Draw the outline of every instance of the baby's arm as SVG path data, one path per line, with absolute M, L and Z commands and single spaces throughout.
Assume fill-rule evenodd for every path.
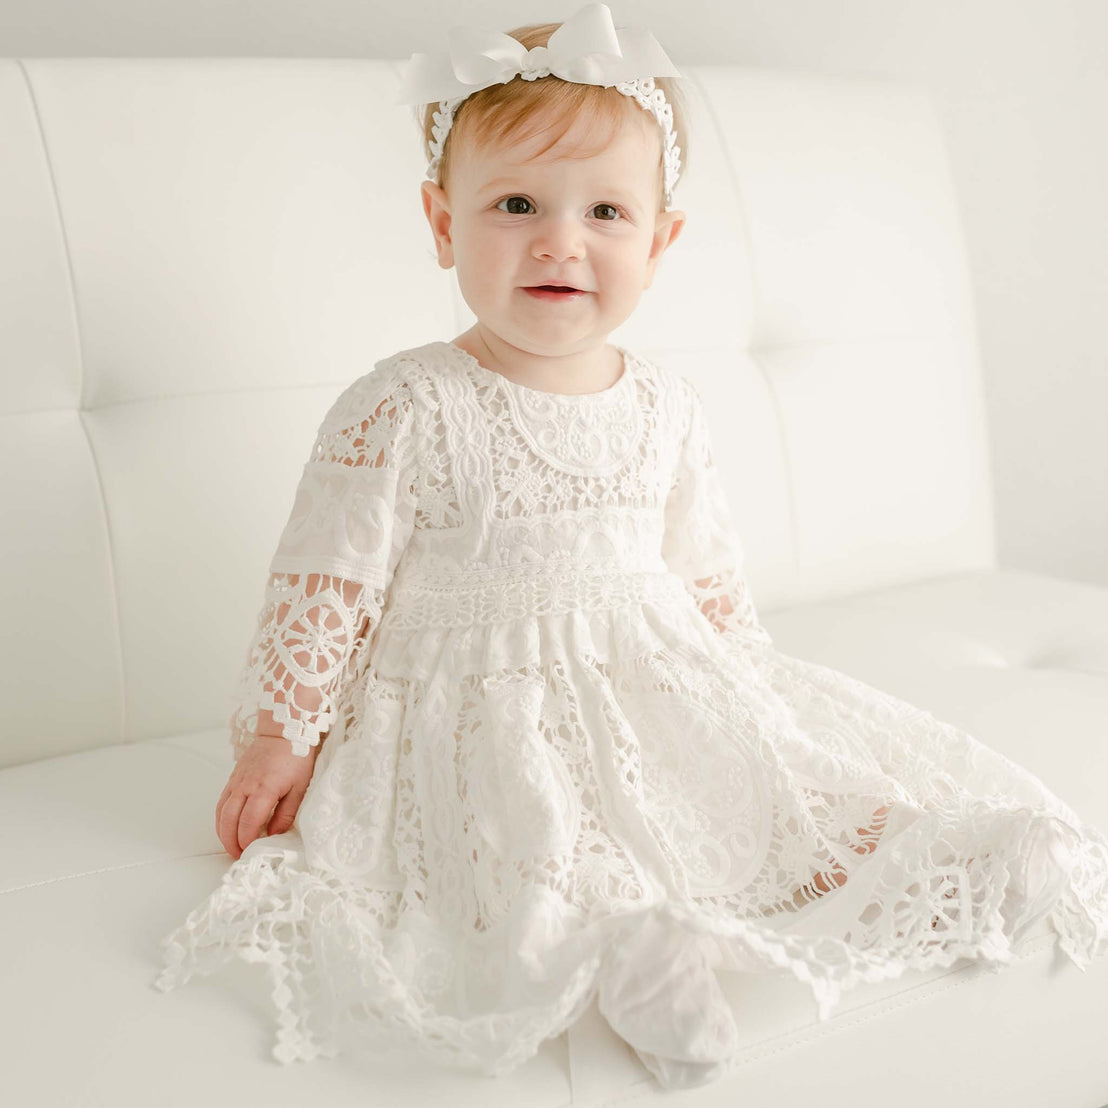
M 337 718 L 347 713 L 350 695 L 367 664 L 373 628 L 379 624 L 385 595 L 397 564 L 413 532 L 416 507 L 414 400 L 398 373 L 376 369 L 345 389 L 325 417 L 297 488 L 294 504 L 270 566 L 265 596 L 235 694 L 229 729 L 236 764 L 217 809 L 217 828 L 233 857 L 255 837 L 277 798 L 282 797 L 273 820 L 284 811 L 288 829 L 314 769 L 315 757 Z
M 380 606 L 375 589 L 327 574 L 308 574 L 274 574 L 239 689 L 239 706 L 231 718 L 235 765 L 216 806 L 216 830 L 227 851 L 236 859 L 259 836 L 285 833 L 292 826 L 311 779 L 320 747 L 364 663 L 369 629 Z
M 415 404 L 409 388 L 398 373 L 378 369 L 357 380 L 337 399 L 323 421 L 298 486 L 294 503 L 271 564 L 265 599 L 238 688 L 230 733 L 236 759 L 259 734 L 283 736 L 301 758 L 329 732 L 343 698 L 365 666 L 371 630 L 379 623 L 386 590 L 415 526 L 416 494 Z
M 720 632 L 737 632 L 744 638 L 771 644 L 772 638 L 760 622 L 743 570 L 744 554 L 714 460 L 708 427 L 699 395 L 689 381 L 682 377 L 681 383 L 688 412 L 688 420 L 665 510 L 665 527 L 662 553 L 668 567 L 682 578 L 704 616 Z

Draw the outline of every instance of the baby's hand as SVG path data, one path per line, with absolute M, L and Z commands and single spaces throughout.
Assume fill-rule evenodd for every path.
M 281 834 L 290 828 L 311 779 L 320 745 L 313 746 L 305 757 L 295 755 L 288 740 L 278 736 L 258 735 L 240 756 L 219 799 L 216 810 L 216 827 L 218 836 L 228 852 L 236 861 L 248 845 L 262 834 Z

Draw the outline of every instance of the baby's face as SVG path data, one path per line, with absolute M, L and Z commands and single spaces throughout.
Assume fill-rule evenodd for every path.
M 613 141 L 597 150 L 598 136 L 580 119 L 557 145 L 539 157 L 537 153 L 550 138 L 542 134 L 520 147 L 472 150 L 464 142 L 453 152 L 448 194 L 429 180 L 422 183 L 424 209 L 435 235 L 440 267 L 456 266 L 461 294 L 480 322 L 506 342 L 531 353 L 554 356 L 601 347 L 609 333 L 630 315 L 652 280 L 658 260 L 685 223 L 683 211 L 660 212 L 661 130 L 652 116 L 635 106 L 642 119 L 624 123 Z M 583 295 L 541 299 L 524 291 L 529 287 L 560 281 L 585 291 Z M 566 157 L 586 150 L 592 157 Z

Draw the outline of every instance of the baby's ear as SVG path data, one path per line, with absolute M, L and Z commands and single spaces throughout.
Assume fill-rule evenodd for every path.
M 653 240 L 647 264 L 647 282 L 645 287 L 650 287 L 657 264 L 665 251 L 679 236 L 687 219 L 684 211 L 674 209 L 657 215 Z
M 449 199 L 445 191 L 438 185 L 428 180 L 423 180 L 420 185 L 422 206 L 431 229 L 440 267 L 448 269 L 454 265 L 452 242 L 450 235 L 451 214 L 449 208 Z
M 674 209 L 659 214 L 656 224 L 656 234 L 668 227 L 668 236 L 663 247 L 663 250 L 676 241 L 685 226 L 687 215 L 683 210 Z

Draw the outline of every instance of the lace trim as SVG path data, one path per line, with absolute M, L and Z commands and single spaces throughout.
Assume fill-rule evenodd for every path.
M 273 574 L 268 583 L 265 602 L 235 696 L 237 701 L 230 721 L 232 749 L 236 762 L 259 734 L 259 710 L 268 711 L 297 756 L 304 756 L 324 738 L 336 717 L 336 701 L 362 668 L 371 625 L 377 625 L 381 610 L 381 590 L 324 574 Z
M 382 632 L 413 631 L 503 625 L 522 619 L 554 613 L 566 614 L 576 611 L 596 613 L 643 603 L 660 604 L 687 601 L 684 584 L 670 572 L 632 571 L 610 568 L 605 572 L 594 566 L 586 575 L 567 558 L 547 561 L 540 567 L 523 565 L 487 573 L 443 575 L 440 580 L 406 580 L 396 588 L 382 622 Z M 502 627 L 505 633 L 511 633 L 512 627 Z

